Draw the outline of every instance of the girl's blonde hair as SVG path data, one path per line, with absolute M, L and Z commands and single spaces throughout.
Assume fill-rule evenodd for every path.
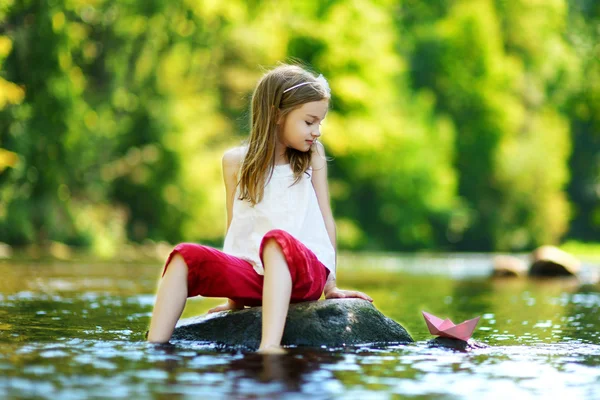
M 238 184 L 240 188 L 239 200 L 249 200 L 253 206 L 261 201 L 264 193 L 264 189 L 272 175 L 275 162 L 275 151 L 278 127 L 277 122 L 295 109 L 309 102 L 319 101 L 330 98 L 329 88 L 322 77 L 317 78 L 310 72 L 300 66 L 283 64 L 266 73 L 259 81 L 253 93 L 251 107 L 251 129 L 248 142 L 248 148 L 241 167 L 240 178 Z M 303 152 L 287 147 L 286 154 L 295 177 L 295 184 L 299 181 L 302 175 L 309 167 L 311 159 L 311 151 Z

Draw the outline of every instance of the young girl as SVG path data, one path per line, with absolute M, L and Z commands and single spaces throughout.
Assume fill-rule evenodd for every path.
M 227 303 L 208 311 L 213 312 L 262 305 L 262 334 L 259 352 L 272 353 L 284 352 L 280 345 L 290 302 L 318 300 L 324 291 L 326 299 L 356 297 L 371 301 L 370 297 L 360 292 L 341 290 L 336 287 L 336 235 L 328 191 L 326 158 L 322 145 L 316 140 L 321 136 L 320 125 L 329 110 L 330 88 L 322 75 L 318 77 L 298 66 L 282 65 L 266 73 L 260 80 L 252 96 L 250 137 L 247 145 L 227 151 L 223 157 L 223 170 L 227 203 L 227 231 L 223 251 L 196 244 L 184 243 L 177 245 L 168 257 L 159 286 L 148 335 L 149 342 L 168 342 L 189 296 L 228 297 Z

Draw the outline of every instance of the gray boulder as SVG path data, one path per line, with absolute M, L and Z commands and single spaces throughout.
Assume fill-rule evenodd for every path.
M 291 304 L 289 310 L 282 340 L 283 346 L 338 347 L 365 344 L 396 344 L 413 342 L 412 338 L 403 327 L 380 312 L 369 302 L 361 299 L 329 299 L 331 300 L 316 301 Z M 260 344 L 262 307 L 254 307 L 242 310 L 221 312 L 180 320 L 172 336 L 173 340 L 191 340 L 211 343 L 226 347 L 257 349 Z

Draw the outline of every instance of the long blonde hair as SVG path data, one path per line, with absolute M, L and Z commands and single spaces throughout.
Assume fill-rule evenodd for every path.
M 262 200 L 265 187 L 272 175 L 275 163 L 275 149 L 277 140 L 278 120 L 304 104 L 310 102 L 319 101 L 330 98 L 329 90 L 321 77 L 317 78 L 310 72 L 300 66 L 283 64 L 267 72 L 259 81 L 252 96 L 251 111 L 251 129 L 248 141 L 248 148 L 241 167 L 240 178 L 238 184 L 240 188 L 239 200 L 248 200 L 253 206 Z M 295 184 L 299 181 L 303 173 L 309 168 L 311 160 L 311 151 L 305 152 L 290 148 L 286 148 L 286 155 L 295 178 Z M 285 90 L 306 82 L 311 82 L 288 91 Z

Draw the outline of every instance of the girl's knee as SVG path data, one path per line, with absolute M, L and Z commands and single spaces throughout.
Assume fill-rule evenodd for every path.
M 276 250 L 282 250 L 283 246 L 287 246 L 287 243 L 289 243 L 292 237 L 289 233 L 283 230 L 278 229 L 274 229 L 267 232 L 264 236 L 261 245 L 262 250 L 264 251 L 268 249 L 271 251 Z
M 264 240 L 263 245 L 263 253 L 276 252 L 282 252 L 282 248 L 278 241 L 273 237 L 269 237 Z
M 187 264 L 183 256 L 178 252 L 176 252 L 173 256 L 170 262 L 172 264 L 181 265 L 187 267 Z
M 261 257 L 265 270 L 266 271 L 272 268 L 279 268 L 279 267 L 287 269 L 292 273 L 293 269 L 281 243 L 275 238 L 266 238 L 263 242 L 262 252 Z
M 179 252 L 175 252 L 171 258 L 165 269 L 165 274 L 169 272 L 169 273 L 174 274 L 182 274 L 187 275 L 188 271 L 188 266 L 183 256 Z

